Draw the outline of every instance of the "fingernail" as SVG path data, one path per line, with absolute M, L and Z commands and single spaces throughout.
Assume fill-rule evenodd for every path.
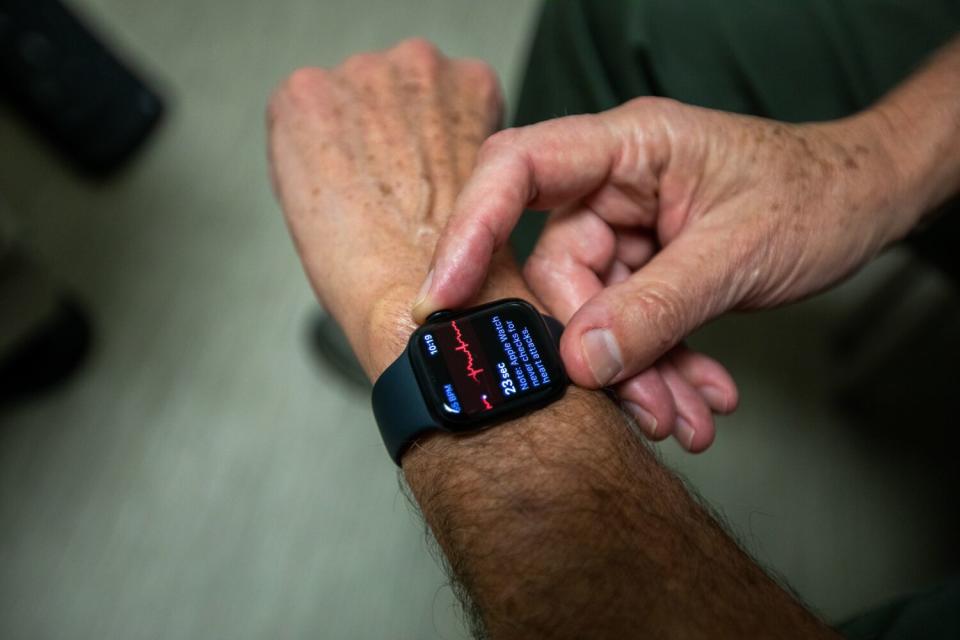
M 646 434 L 651 437 L 655 437 L 657 432 L 658 422 L 656 418 L 650 413 L 637 404 L 626 401 L 623 404 L 625 409 L 634 417 L 637 423 Z
M 696 433 L 690 424 L 682 417 L 678 416 L 676 423 L 676 434 L 682 445 L 687 449 L 691 449 Z
M 724 411 L 727 405 L 726 395 L 717 388 L 717 387 L 706 385 L 704 386 L 698 387 L 699 394 L 704 398 L 711 409 L 718 412 Z
M 425 300 L 429 292 L 432 285 L 435 270 L 431 269 L 426 276 L 424 281 L 417 295 L 417 297 L 413 305 L 415 309 L 421 305 Z
M 584 333 L 581 339 L 581 346 L 583 355 L 597 383 L 601 386 L 605 386 L 621 371 L 623 366 L 620 349 L 611 331 L 607 329 L 594 329 Z

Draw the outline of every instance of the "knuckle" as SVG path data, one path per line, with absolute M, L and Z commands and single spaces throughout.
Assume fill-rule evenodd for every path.
M 498 76 L 493 67 L 483 60 L 470 58 L 458 61 L 463 81 L 476 92 L 484 103 L 488 105 L 499 106 L 503 103 L 502 92 Z
M 520 133 L 518 129 L 514 128 L 508 128 L 497 132 L 487 138 L 480 147 L 479 153 L 479 157 L 485 159 L 508 152 L 516 147 L 519 142 Z
M 490 108 L 499 111 L 503 109 L 504 101 L 503 93 L 498 79 L 495 73 L 489 68 L 487 72 L 480 74 L 474 85 L 479 92 L 484 103 Z
M 434 44 L 425 38 L 421 37 L 412 37 L 404 40 L 399 43 L 396 48 L 402 51 L 413 58 L 434 58 L 439 57 L 439 50 Z
M 443 62 L 444 57 L 436 46 L 422 37 L 415 37 L 403 41 L 396 47 L 396 51 L 402 56 L 404 60 L 411 68 L 420 73 L 432 77 L 438 75 Z
M 624 108 L 632 110 L 642 110 L 665 109 L 674 108 L 682 104 L 678 101 L 670 98 L 655 96 L 640 96 L 631 99 L 622 104 Z
M 274 89 L 268 101 L 266 110 L 268 124 L 272 126 L 291 108 L 301 107 L 312 102 L 324 89 L 328 71 L 321 68 L 313 67 L 303 67 L 293 71 Z
M 327 71 L 317 67 L 304 67 L 295 70 L 289 74 L 282 84 L 280 91 L 295 100 L 311 97 L 316 94 L 319 89 L 321 89 L 327 77 Z
M 285 103 L 301 104 L 311 100 L 323 89 L 327 76 L 327 71 L 318 67 L 303 67 L 290 73 L 273 93 L 270 103 L 275 110 Z
M 369 52 L 362 52 L 351 56 L 345 60 L 342 64 L 343 69 L 351 76 L 362 75 L 368 73 L 379 65 L 379 55 Z
M 618 243 L 617 234 L 611 226 L 598 216 L 593 215 L 580 218 L 581 228 L 573 228 L 565 235 L 573 241 L 570 246 L 598 272 L 605 271 L 611 267 L 616 256 Z
M 524 264 L 523 269 L 523 275 L 528 284 L 534 287 L 543 282 L 553 274 L 553 267 L 551 259 L 539 251 L 535 251 L 528 258 Z
M 479 59 L 471 58 L 458 60 L 458 63 L 461 69 L 463 76 L 469 80 L 472 84 L 488 90 L 499 88 L 496 71 L 487 62 Z
M 675 285 L 664 282 L 647 285 L 631 296 L 630 304 L 637 326 L 641 327 L 645 335 L 644 342 L 649 344 L 659 353 L 664 352 L 682 339 L 690 321 L 683 300 L 682 294 Z
M 646 150 L 644 156 L 658 157 L 656 150 L 663 151 L 670 141 L 687 139 L 696 128 L 691 117 L 690 107 L 674 99 L 652 96 L 642 96 L 630 100 L 614 110 L 622 124 L 633 133 L 637 146 Z M 639 122 L 643 122 L 643 126 L 634 126 Z

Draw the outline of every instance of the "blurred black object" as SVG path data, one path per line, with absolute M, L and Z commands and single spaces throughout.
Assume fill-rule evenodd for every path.
M 78 302 L 71 297 L 64 297 L 58 304 L 55 311 L 10 353 L 0 357 L 0 407 L 33 397 L 50 390 L 64 383 L 80 368 L 89 352 L 92 341 L 92 327 L 88 317 Z
M 136 150 L 158 121 L 163 111 L 161 99 L 103 44 L 70 10 L 57 0 L 0 0 L 0 93 L 59 150 L 83 171 L 95 174 L 104 174 L 118 167 Z
M 92 325 L 86 313 L 72 295 L 63 293 L 58 285 L 19 245 L 0 234 L 0 315 L 0 337 L 0 407 L 36 396 L 65 382 L 83 363 L 92 343 Z
M 957 418 L 956 392 L 957 380 L 957 357 L 960 352 L 960 298 L 955 270 L 926 256 L 920 259 L 911 256 L 876 285 L 835 332 L 831 351 L 833 360 L 829 373 L 836 403 L 842 409 L 873 438 L 887 436 L 902 448 L 906 429 L 911 437 L 919 434 L 935 453 L 953 455 L 960 443 L 960 430 L 956 430 Z
M 958 240 L 960 240 L 960 198 L 945 204 L 939 211 L 927 216 L 928 222 L 912 234 L 907 240 L 918 256 L 929 264 L 938 269 L 951 281 L 956 290 L 960 293 L 960 253 L 956 249 Z
M 359 388 L 370 389 L 371 383 L 353 352 L 349 343 L 341 328 L 333 318 L 325 312 L 321 312 L 311 319 L 309 331 L 309 339 L 315 356 L 321 364 L 350 384 Z

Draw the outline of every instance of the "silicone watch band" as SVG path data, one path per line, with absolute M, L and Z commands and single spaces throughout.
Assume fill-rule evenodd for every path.
M 372 396 L 372 403 L 376 420 L 389 455 L 397 465 L 401 467 L 401 459 L 404 452 L 419 436 L 428 431 L 442 429 L 442 427 L 431 413 L 416 378 L 408 352 L 404 350 L 403 354 L 384 371 L 374 386 Z M 557 346 L 563 331 L 563 325 L 553 317 L 542 316 Z
M 440 428 L 435 418 L 431 415 L 413 370 L 408 351 L 404 350 L 403 354 L 385 370 L 374 386 L 372 398 L 375 417 L 389 455 L 399 467 L 403 451 L 423 432 Z

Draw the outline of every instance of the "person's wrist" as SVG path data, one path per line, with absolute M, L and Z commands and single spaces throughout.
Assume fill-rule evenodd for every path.
M 391 286 L 374 298 L 369 310 L 362 322 L 362 328 L 353 344 L 364 368 L 371 380 L 376 380 L 382 372 L 400 356 L 407 344 L 410 336 L 417 326 L 412 317 L 412 306 L 417 294 L 419 283 L 410 282 Z M 500 254 L 491 267 L 490 276 L 481 291 L 468 306 L 473 306 L 504 298 L 523 298 L 542 310 L 542 305 L 538 302 L 523 281 L 512 258 Z
M 411 283 L 392 287 L 372 304 L 362 335 L 362 343 L 354 347 L 363 349 L 362 364 L 373 382 L 402 354 L 416 325 L 411 316 L 412 304 L 417 288 Z M 404 456 L 403 468 L 408 479 L 422 475 L 427 469 L 451 462 L 456 466 L 456 460 L 474 455 L 476 449 L 499 452 L 510 447 L 510 441 L 502 436 L 498 429 L 484 431 L 464 437 L 438 431 L 421 438 L 416 447 L 411 447 Z M 544 313 L 544 308 L 525 284 L 511 256 L 501 253 L 495 259 L 491 267 L 490 276 L 481 291 L 467 306 L 472 306 L 506 298 L 520 298 L 528 301 Z M 567 439 L 557 431 L 548 440 L 561 442 Z M 593 392 L 584 392 L 588 396 L 594 396 Z M 581 404 L 585 399 L 581 398 L 576 404 Z
M 920 160 L 902 144 L 903 129 L 899 116 L 877 105 L 847 118 L 819 125 L 843 154 L 844 160 L 838 172 L 843 188 L 843 198 L 850 213 L 861 218 L 858 224 L 861 234 L 869 228 L 874 233 L 879 249 L 900 240 L 915 226 L 925 210 L 924 200 L 917 170 Z
M 893 103 L 880 103 L 856 115 L 855 121 L 861 126 L 862 135 L 871 137 L 882 151 L 871 168 L 873 193 L 879 200 L 876 205 L 891 211 L 894 218 L 888 243 L 898 241 L 908 234 L 928 211 L 936 205 L 929 180 L 931 159 L 927 148 L 917 144 L 919 140 L 914 131 L 916 125 L 900 107 Z
M 375 381 L 385 369 L 397 359 L 406 347 L 409 337 L 416 328 L 410 313 L 411 302 L 416 292 L 416 285 L 411 284 L 392 287 L 383 295 L 376 299 L 365 321 L 362 333 L 364 344 L 365 357 L 361 357 L 362 364 L 371 380 Z
M 944 172 L 944 168 L 956 165 L 957 155 L 945 142 L 951 138 L 949 132 L 939 129 L 936 124 L 926 121 L 902 102 L 901 96 L 891 96 L 865 111 L 864 116 L 872 116 L 877 123 L 900 180 L 902 196 L 908 201 L 900 206 L 909 207 L 914 225 L 926 214 L 935 209 L 950 195 L 951 188 L 943 182 L 944 177 L 949 176 L 951 172 Z

